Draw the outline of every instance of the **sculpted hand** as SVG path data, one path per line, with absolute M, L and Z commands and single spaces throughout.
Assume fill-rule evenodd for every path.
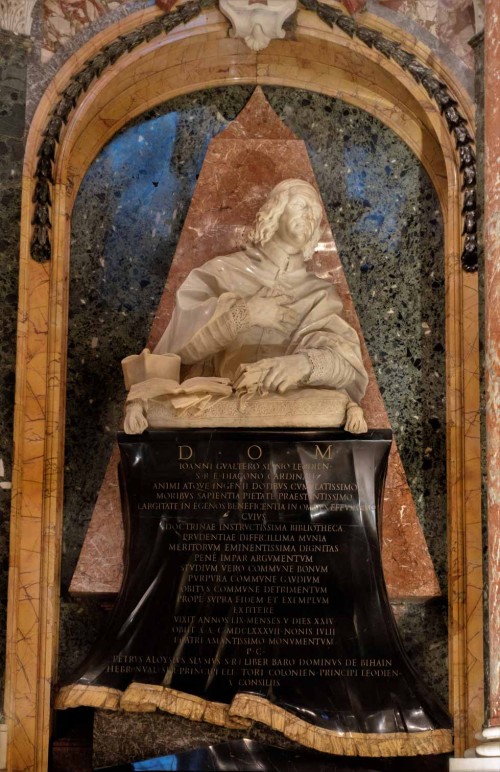
M 238 390 L 243 390 L 258 386 L 262 391 L 283 393 L 288 390 L 294 388 L 308 377 L 311 369 L 309 361 L 305 353 L 259 360 L 255 363 L 242 364 L 238 369 L 234 386 Z
M 148 423 L 144 411 L 143 401 L 137 400 L 127 403 L 126 408 L 126 412 L 124 422 L 124 431 L 128 434 L 140 434 L 148 428 Z
M 346 422 L 344 427 L 345 431 L 352 433 L 359 434 L 367 432 L 367 425 L 362 408 L 353 402 L 350 402 L 347 407 L 347 415 Z
M 287 307 L 292 298 L 284 294 L 273 297 L 265 297 L 257 294 L 252 297 L 245 300 L 249 314 L 251 326 L 267 327 L 274 329 L 283 333 L 288 334 L 296 328 L 300 320 L 299 314 Z

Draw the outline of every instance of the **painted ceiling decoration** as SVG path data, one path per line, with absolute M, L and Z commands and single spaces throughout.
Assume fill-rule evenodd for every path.
M 54 109 L 44 131 L 44 138 L 38 152 L 38 161 L 35 174 L 36 184 L 33 199 L 35 204 L 31 245 L 31 257 L 38 262 L 45 262 L 51 259 L 51 242 L 50 238 L 51 222 L 51 186 L 53 182 L 53 169 L 62 128 L 67 122 L 78 101 L 94 80 L 100 77 L 107 67 L 113 64 L 125 53 L 161 34 L 166 34 L 179 25 L 191 21 L 205 9 L 214 5 L 214 0 L 191 0 L 185 4 L 130 32 L 119 37 L 86 62 L 78 73 L 71 78 Z M 476 192 L 476 162 L 472 139 L 466 120 L 459 110 L 457 102 L 449 92 L 447 85 L 437 77 L 433 70 L 421 62 L 412 54 L 404 50 L 401 45 L 385 37 L 380 33 L 359 23 L 352 17 L 317 0 L 301 0 L 302 7 L 315 13 L 330 27 L 336 26 L 351 38 L 355 37 L 369 47 L 375 49 L 407 71 L 417 83 L 423 86 L 439 107 L 448 128 L 455 138 L 463 184 L 463 233 L 465 237 L 461 259 L 464 270 L 472 272 L 477 270 L 477 215 Z

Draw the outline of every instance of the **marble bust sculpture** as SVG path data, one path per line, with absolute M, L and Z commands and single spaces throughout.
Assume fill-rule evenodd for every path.
M 128 357 L 122 362 L 128 394 L 124 427 L 127 433 L 139 434 L 149 427 L 279 426 L 340 427 L 352 433 L 363 433 L 368 429 L 359 403 L 369 382 L 362 360 L 357 334 L 341 316 L 342 306 L 334 286 L 306 269 L 321 236 L 323 209 L 317 191 L 304 180 L 287 179 L 277 185 L 260 208 L 245 250 L 212 259 L 190 273 L 178 291 L 173 316 L 153 353 L 145 349 L 141 355 Z

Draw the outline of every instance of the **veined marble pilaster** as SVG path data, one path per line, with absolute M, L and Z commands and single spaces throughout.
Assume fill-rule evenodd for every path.
M 487 0 L 485 23 L 485 278 L 485 305 L 486 309 L 485 326 L 486 414 L 487 452 L 489 591 L 490 673 L 490 725 L 500 726 L 500 410 L 500 318 L 498 314 L 500 299 L 500 27 L 500 9 L 497 0 Z
M 466 758 L 452 760 L 449 772 L 481 772 L 500 769 L 500 519 L 500 414 L 500 322 L 498 316 L 498 303 L 500 299 L 500 52 L 500 8 L 496 0 L 486 0 L 485 7 L 484 52 L 485 59 L 484 106 L 484 242 L 485 368 L 487 496 L 489 597 L 488 617 L 489 643 L 489 710 L 485 729 L 475 735 L 477 745 L 464 753 Z M 482 0 L 478 0 L 476 11 L 485 5 Z

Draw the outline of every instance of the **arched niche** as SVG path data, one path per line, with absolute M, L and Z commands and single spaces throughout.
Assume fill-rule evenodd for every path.
M 260 54 L 250 51 L 242 41 L 229 38 L 227 21 L 215 8 L 176 28 L 134 48 L 102 71 L 76 106 L 62 132 L 56 158 L 52 191 L 52 259 L 44 264 L 34 261 L 30 254 L 37 155 L 49 117 L 69 81 L 89 58 L 119 36 L 136 29 L 161 14 L 155 7 L 131 15 L 95 36 L 64 64 L 41 99 L 28 136 L 24 166 L 20 266 L 20 295 L 15 426 L 15 465 L 11 535 L 6 703 L 9 726 L 9 770 L 46 770 L 51 717 L 51 683 L 56 671 L 64 454 L 65 390 L 71 214 L 78 188 L 88 167 L 106 142 L 133 117 L 170 98 L 202 88 L 236 83 L 292 86 L 331 95 L 363 108 L 381 120 L 406 142 L 425 167 L 438 193 L 445 225 L 446 333 L 450 634 L 450 708 L 454 717 L 457 754 L 471 743 L 483 720 L 482 559 L 480 508 L 478 317 L 477 275 L 462 271 L 462 202 L 459 158 L 451 134 L 438 108 L 422 86 L 393 61 L 336 28 L 330 30 L 315 14 L 300 10 L 293 38 L 274 42 Z M 398 43 L 434 71 L 453 95 L 470 127 L 473 123 L 473 108 L 460 84 L 422 43 L 375 16 L 364 14 L 363 23 Z

